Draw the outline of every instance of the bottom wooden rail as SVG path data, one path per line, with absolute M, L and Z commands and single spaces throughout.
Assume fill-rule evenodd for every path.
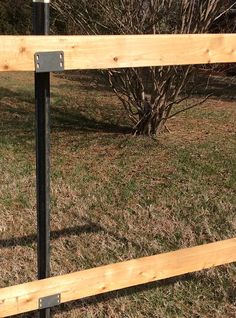
M 45 297 L 59 294 L 61 303 L 79 299 L 86 297 L 108 292 L 146 283 L 168 278 L 229 263 L 236 262 L 236 238 L 227 240 L 180 250 L 163 254 L 112 264 L 52 278 L 0 289 L 0 317 L 5 317 L 30 311 L 39 309 L 39 299 Z

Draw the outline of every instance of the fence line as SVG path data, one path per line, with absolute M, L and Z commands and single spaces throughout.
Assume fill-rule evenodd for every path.
M 75 273 L 65 275 L 32 282 L 16 286 L 0 289 L 0 317 L 4 317 L 39 309 L 39 299 L 45 297 L 52 295 L 60 295 L 60 302 L 62 303 L 112 291 L 176 276 L 188 273 L 210 268 L 232 262 L 236 262 L 236 238 L 195 247 L 183 249 L 176 251 L 158 255 L 146 257 L 86 270 Z
M 64 69 L 90 69 L 151 66 L 178 65 L 213 63 L 236 63 L 236 34 L 198 34 L 196 35 L 138 35 L 116 36 L 0 36 L 1 45 L 0 50 L 0 71 L 35 71 L 34 55 L 38 52 L 47 52 L 62 51 L 64 55 Z M 148 257 L 100 267 L 65 275 L 0 289 L 0 318 L 34 310 L 41 309 L 40 304 L 46 296 L 45 308 L 54 306 L 57 300 L 61 303 L 103 293 L 150 282 L 229 263 L 236 262 L 236 238 L 232 239 Z M 47 121 L 47 114 L 44 114 L 43 123 Z M 46 98 L 49 103 L 48 94 L 42 94 Z M 38 103 L 38 108 L 42 107 L 42 102 Z M 46 53 L 46 59 L 50 60 L 49 55 Z M 45 154 L 40 153 L 44 158 Z
M 34 71 L 35 69 L 33 57 L 36 52 L 63 51 L 65 56 L 65 70 L 80 69 L 99 69 L 129 67 L 162 66 L 169 65 L 205 64 L 210 63 L 232 63 L 236 61 L 236 34 L 197 34 L 193 35 L 130 35 L 100 36 L 0 36 L 1 47 L 0 50 L 0 71 Z

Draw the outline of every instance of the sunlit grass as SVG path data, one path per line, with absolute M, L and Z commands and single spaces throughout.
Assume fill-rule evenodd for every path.
M 52 275 L 58 275 L 113 262 L 159 253 L 233 237 L 236 233 L 236 130 L 235 126 L 236 110 L 234 101 L 214 99 L 208 100 L 203 107 L 191 111 L 171 120 L 168 126 L 170 133 L 163 134 L 156 140 L 131 135 L 123 109 L 112 93 L 100 85 L 90 87 L 89 77 L 80 81 L 71 81 L 54 77 L 52 90 L 51 181 Z M 0 286 L 2 287 L 36 279 L 36 217 L 35 186 L 35 131 L 32 74 L 11 74 L 1 78 L 0 101 L 0 214 Z M 235 317 L 235 299 L 236 267 L 231 265 L 127 290 L 63 306 L 63 310 L 54 310 L 55 317 L 191 317 Z

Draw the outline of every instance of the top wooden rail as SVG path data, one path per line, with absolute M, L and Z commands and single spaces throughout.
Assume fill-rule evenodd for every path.
M 215 63 L 231 63 L 236 62 L 236 34 L 191 34 L 189 35 L 125 35 L 103 36 L 0 36 L 0 71 L 34 71 L 34 54 L 37 52 L 64 51 L 65 57 L 65 70 L 82 69 L 96 69 L 153 66 L 179 65 Z

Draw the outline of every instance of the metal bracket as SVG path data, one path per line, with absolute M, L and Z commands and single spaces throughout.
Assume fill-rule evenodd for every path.
M 38 308 L 40 309 L 44 309 L 53 307 L 59 305 L 61 302 L 61 294 L 54 294 L 56 295 L 46 296 L 48 297 L 39 298 L 38 304 Z
M 38 73 L 53 72 L 64 71 L 64 52 L 62 51 L 56 51 L 54 52 L 39 52 L 35 53 L 34 57 L 35 65 L 35 72 Z

